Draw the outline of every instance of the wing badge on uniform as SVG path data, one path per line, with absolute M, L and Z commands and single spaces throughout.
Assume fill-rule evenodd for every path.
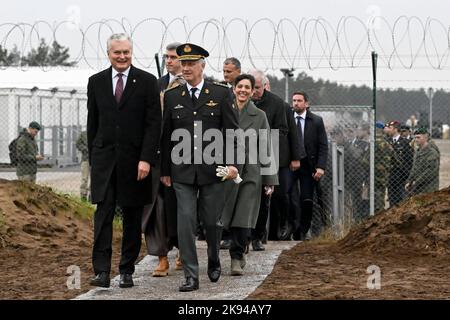
M 219 104 L 217 103 L 216 103 L 212 100 L 211 100 L 207 103 L 205 104 L 210 107 L 214 107 Z

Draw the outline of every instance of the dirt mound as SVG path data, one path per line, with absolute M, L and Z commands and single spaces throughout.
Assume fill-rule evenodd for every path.
M 412 197 L 398 206 L 382 212 L 373 217 L 364 223 L 353 228 L 345 238 L 338 242 L 337 249 L 346 252 L 361 252 L 397 255 L 446 255 L 450 253 L 450 187 L 436 192 Z
M 66 196 L 54 193 L 50 188 L 28 183 L 0 179 L 0 259 L 3 272 L 0 273 L 0 299 L 62 299 L 74 297 L 90 289 L 88 285 L 88 278 L 92 276 L 91 257 L 93 230 L 92 216 L 94 207 Z M 67 268 L 73 265 L 80 267 L 81 275 L 81 290 L 69 290 L 66 285 L 68 277 Z M 115 232 L 113 244 L 113 268 L 117 267 L 120 249 L 120 232 Z

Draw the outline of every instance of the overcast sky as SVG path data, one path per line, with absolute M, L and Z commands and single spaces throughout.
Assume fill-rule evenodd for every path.
M 268 18 L 276 22 L 283 18 L 288 18 L 299 22 L 303 18 L 307 19 L 321 17 L 334 24 L 343 16 L 355 16 L 366 22 L 371 16 L 376 15 L 382 16 L 392 23 L 400 16 L 417 16 L 424 22 L 428 16 L 438 19 L 448 28 L 449 22 L 450 2 L 445 0 L 380 0 L 376 1 L 358 0 L 317 0 L 313 1 L 289 0 L 282 0 L 270 1 L 266 0 L 252 1 L 233 0 L 221 1 L 194 1 L 190 3 L 185 0 L 155 1 L 129 0 L 125 1 L 121 0 L 98 1 L 88 0 L 58 0 L 43 0 L 35 1 L 15 0 L 2 2 L 2 15 L 0 19 L 0 23 L 13 22 L 23 22 L 32 23 L 38 20 L 43 20 L 51 23 L 71 19 L 76 15 L 82 27 L 103 19 L 118 19 L 125 18 L 133 25 L 146 18 L 160 18 L 168 22 L 174 18 L 186 17 L 192 24 L 213 18 L 218 19 L 240 18 L 253 21 L 263 18 Z M 398 70 L 380 70 L 379 75 L 380 80 L 416 79 L 421 80 L 443 80 L 450 79 L 449 70 L 438 71 L 425 68 L 421 70 L 410 71 Z M 316 77 L 322 77 L 334 80 L 360 80 L 371 81 L 371 70 L 360 71 L 339 70 L 339 71 L 324 70 L 306 71 Z M 450 89 L 450 82 L 446 85 Z M 260 39 L 265 39 L 263 34 Z
M 296 19 L 300 17 L 315 17 L 320 16 L 330 19 L 340 16 L 354 15 L 363 19 L 369 17 L 375 10 L 379 10 L 379 14 L 389 19 L 404 15 L 424 18 L 431 16 L 444 21 L 448 18 L 450 6 L 449 2 L 445 0 L 377 0 L 373 1 L 363 0 L 324 0 L 306 1 L 284 0 L 270 1 L 266 0 L 252 1 L 233 0 L 221 1 L 194 1 L 190 3 L 185 0 L 155 1 L 129 0 L 125 1 L 121 0 L 96 1 L 88 0 L 61 0 L 57 1 L 49 0 L 30 1 L 26 0 L 16 0 L 12 1 L 2 1 L 2 20 L 29 22 L 43 19 L 49 21 L 65 19 L 68 15 L 67 10 L 72 6 L 78 6 L 81 11 L 81 23 L 86 24 L 101 19 L 126 17 L 131 20 L 139 20 L 150 17 L 170 19 L 182 16 L 186 16 L 193 19 L 226 18 L 238 17 L 242 18 L 255 19 L 266 17 L 273 19 L 287 18 Z

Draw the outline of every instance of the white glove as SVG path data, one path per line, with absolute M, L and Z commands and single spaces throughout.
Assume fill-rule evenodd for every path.
M 228 171 L 228 167 L 224 166 L 218 166 L 216 169 L 216 176 L 221 177 L 222 177 L 222 181 L 225 181 L 227 178 L 229 172 Z M 236 178 L 233 179 L 233 181 L 237 184 L 239 184 L 241 181 L 242 183 L 242 178 L 238 175 L 240 174 L 238 173 Z

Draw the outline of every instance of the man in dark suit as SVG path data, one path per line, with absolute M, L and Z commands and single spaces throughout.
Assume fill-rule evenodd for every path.
M 166 91 L 164 97 L 164 109 L 163 132 L 161 141 L 162 153 L 162 174 L 161 181 L 167 186 L 173 185 L 176 193 L 177 201 L 178 235 L 180 253 L 186 281 L 178 289 L 183 292 L 197 290 L 199 286 L 199 269 L 195 241 L 197 222 L 197 202 L 199 209 L 200 220 L 204 228 L 208 247 L 208 277 L 213 282 L 218 281 L 221 273 L 221 268 L 219 256 L 219 247 L 222 230 L 221 215 L 225 200 L 224 184 L 216 175 L 217 166 L 226 163 L 228 149 L 218 150 L 214 149 L 212 159 L 206 159 L 203 150 L 211 147 L 208 138 L 203 139 L 204 132 L 212 128 L 225 141 L 224 133 L 226 129 L 238 129 L 238 119 L 236 111 L 233 107 L 228 88 L 224 85 L 216 83 L 208 83 L 203 78 L 203 72 L 205 65 L 205 59 L 209 54 L 206 50 L 194 44 L 187 43 L 177 47 L 177 53 L 182 64 L 182 74 L 187 83 L 183 85 Z M 238 173 L 236 167 L 229 162 L 228 172 L 224 179 L 235 179 Z M 235 142 L 231 148 L 236 149 Z
M 406 196 L 404 186 L 409 176 L 413 163 L 414 151 L 406 138 L 401 136 L 400 131 L 401 123 L 398 121 L 391 121 L 386 126 L 386 130 L 390 138 L 388 142 L 392 145 L 393 151 L 390 166 L 390 173 L 388 183 L 388 193 L 389 203 L 391 207 L 401 202 Z
M 112 226 L 116 205 L 121 207 L 123 214 L 123 233 L 121 259 L 119 266 L 120 276 L 119 287 L 130 287 L 134 285 L 132 277 L 135 262 L 139 254 L 141 245 L 141 218 L 143 206 L 150 201 L 151 185 L 150 169 L 157 162 L 161 122 L 160 101 L 156 77 L 131 65 L 132 49 L 132 40 L 125 34 L 114 34 L 108 39 L 107 46 L 111 67 L 89 78 L 88 87 L 88 117 L 87 128 L 89 159 L 91 167 L 91 192 L 92 202 L 97 205 L 94 220 L 94 228 L 93 265 L 96 276 L 90 282 L 93 286 L 109 287 L 110 283 Z
M 252 100 L 258 108 L 265 112 L 269 123 L 270 130 L 279 129 L 279 140 L 281 145 L 281 141 L 285 141 L 289 130 L 286 118 L 285 102 L 280 97 L 265 89 L 265 84 L 267 83 L 267 79 L 264 73 L 260 70 L 252 70 L 248 73 L 255 77 L 255 88 Z M 270 197 L 263 188 L 261 191 L 261 200 L 260 209 L 257 222 L 255 229 L 252 229 L 252 247 L 254 251 L 259 251 L 266 250 L 262 243 L 266 235 L 266 226 L 269 215 L 270 201 Z M 279 166 L 279 158 L 276 157 L 277 170 Z M 280 154 L 282 151 L 280 148 Z
M 166 90 L 169 85 L 177 76 L 181 74 L 181 63 L 178 59 L 178 56 L 176 52 L 176 48 L 182 43 L 176 42 L 166 45 L 166 51 L 164 55 L 165 66 L 167 70 L 167 74 L 158 79 L 158 84 L 160 91 Z
M 292 232 L 292 228 L 289 224 L 290 200 L 290 195 L 289 195 L 291 171 L 299 170 L 300 165 L 299 145 L 296 124 L 293 114 L 292 109 L 288 103 L 284 103 L 284 107 L 289 131 L 286 136 L 281 136 L 279 140 L 279 170 L 278 175 L 279 181 L 279 185 L 275 186 L 275 190 L 271 200 L 270 213 L 270 217 L 269 240 L 289 240 Z
M 294 240 L 305 240 L 307 233 L 311 226 L 313 202 L 316 185 L 324 174 L 326 166 L 328 150 L 328 141 L 323 121 L 321 117 L 312 113 L 308 107 L 308 97 L 306 93 L 302 92 L 294 92 L 292 97 L 294 114 L 296 121 L 299 144 L 300 164 L 300 169 L 291 173 L 292 179 L 291 186 L 299 180 L 300 182 L 300 199 L 301 215 L 299 219 L 300 225 L 294 233 Z

